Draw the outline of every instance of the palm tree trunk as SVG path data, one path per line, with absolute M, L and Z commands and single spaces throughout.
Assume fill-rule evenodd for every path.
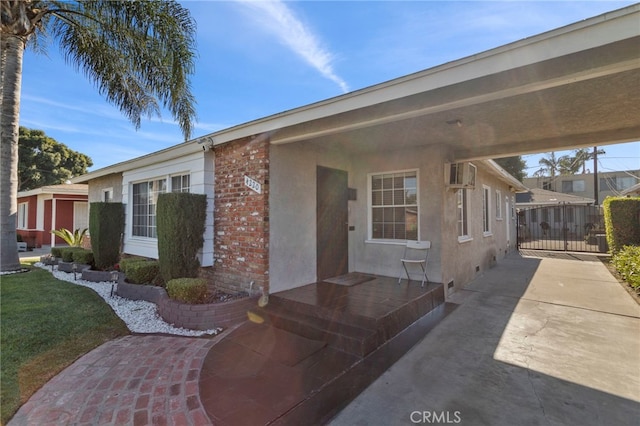
M 0 98 L 0 255 L 0 271 L 4 272 L 20 269 L 20 264 L 16 240 L 17 210 L 18 161 L 19 113 L 24 42 L 22 38 L 14 36 L 3 34 L 1 39 L 0 80 L 1 87 Z

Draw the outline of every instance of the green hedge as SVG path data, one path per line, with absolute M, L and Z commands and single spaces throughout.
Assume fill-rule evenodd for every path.
M 86 251 L 86 249 L 79 247 L 66 247 L 61 249 L 61 255 L 62 261 L 67 262 L 74 262 L 74 253 L 82 251 Z
M 51 254 L 53 257 L 60 258 L 62 257 L 62 252 L 63 248 L 61 247 L 52 247 L 51 250 Z
M 640 246 L 625 246 L 612 257 L 612 263 L 618 272 L 627 283 L 637 291 L 640 292 Z
M 73 251 L 73 262 L 76 263 L 81 264 L 94 265 L 94 254 L 93 252 L 89 250 L 84 249 L 82 250 Z
M 206 298 L 207 288 L 205 279 L 200 278 L 176 278 L 178 279 L 173 279 L 167 282 L 167 292 L 170 298 L 183 302 L 195 304 L 204 302 Z
M 126 267 L 125 272 L 126 278 L 129 283 L 138 284 L 152 284 L 154 283 L 159 272 L 159 266 L 158 261 L 154 260 L 137 260 L 139 261 L 125 262 Z
M 106 269 L 112 267 L 118 263 L 120 255 L 121 238 L 124 228 L 124 204 L 120 203 L 92 202 L 90 206 L 89 228 L 91 237 L 91 244 L 95 259 L 95 266 L 99 269 Z
M 613 197 L 608 197 L 603 202 L 605 226 L 606 230 L 607 242 L 611 253 L 615 254 L 619 251 L 626 245 L 640 245 L 640 197 L 631 198 Z
M 166 282 L 176 278 L 190 278 L 197 277 L 200 264 L 197 257 L 198 251 L 202 248 L 204 241 L 203 235 L 205 227 L 206 209 L 206 196 L 202 194 L 182 193 L 163 193 L 158 196 L 156 219 L 157 223 L 158 251 L 161 277 Z

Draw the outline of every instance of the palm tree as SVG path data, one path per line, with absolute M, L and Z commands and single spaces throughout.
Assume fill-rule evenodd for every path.
M 564 157 L 556 158 L 555 152 L 548 153 L 546 158 L 542 158 L 539 160 L 539 164 L 541 167 L 535 174 L 539 176 L 544 176 L 548 175 L 553 178 L 560 171 L 561 165 L 561 159 Z
M 586 174 L 586 163 L 594 159 L 598 155 L 603 155 L 607 153 L 602 149 L 598 149 L 594 146 L 594 150 L 584 148 L 576 150 L 574 152 L 573 158 L 577 166 L 576 174 L 578 170 L 582 170 L 582 174 Z
M 195 23 L 188 11 L 174 0 L 67 1 L 1 0 L 1 12 L 0 81 L 2 88 L 0 95 L 0 182 L 0 224 L 1 228 L 0 271 L 16 270 L 20 267 L 16 239 L 18 140 L 20 94 L 23 54 L 27 47 L 42 49 L 38 42 L 48 37 L 58 45 L 68 62 L 83 73 L 96 84 L 98 91 L 119 108 L 138 129 L 142 115 L 159 115 L 161 106 L 169 110 L 180 126 L 186 140 L 190 137 L 192 124 L 195 118 L 195 100 L 192 94 L 189 79 L 194 70 L 195 46 Z

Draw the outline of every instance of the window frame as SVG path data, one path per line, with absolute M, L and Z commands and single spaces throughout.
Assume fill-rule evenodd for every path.
M 18 203 L 17 217 L 16 228 L 19 229 L 28 229 L 29 209 L 29 202 L 24 202 L 22 203 Z
M 102 201 L 108 203 L 114 202 L 113 201 L 113 188 L 111 187 L 107 188 L 102 189 Z
M 416 240 L 420 240 L 421 236 L 420 223 L 420 173 L 419 169 L 405 169 L 401 170 L 394 170 L 382 172 L 367 173 L 367 210 L 368 216 L 367 243 L 379 243 L 383 244 L 388 243 L 404 243 L 408 239 L 386 238 L 374 237 L 374 209 L 379 208 L 403 208 L 405 209 L 415 207 L 416 211 Z M 408 188 L 415 191 L 415 204 L 408 204 L 374 205 L 374 194 L 373 182 L 375 177 L 392 176 L 403 174 L 408 175 L 406 174 L 415 174 L 415 179 L 416 183 L 415 188 Z M 406 192 L 407 188 L 404 184 L 404 180 L 402 190 Z M 405 237 L 406 235 L 406 226 L 407 222 L 405 220 Z M 382 225 L 386 223 L 383 218 Z M 399 222 L 388 222 L 397 224 Z M 385 188 L 380 189 L 381 193 Z M 395 190 L 400 188 L 391 188 Z
M 157 230 L 155 218 L 156 216 L 157 198 L 161 193 L 178 192 L 191 192 L 191 173 L 185 172 L 171 174 L 152 177 L 142 180 L 130 182 L 131 206 L 131 219 L 130 234 L 132 239 L 140 239 L 157 240 Z M 136 224 L 136 218 L 144 216 L 141 214 L 136 214 L 136 193 L 135 191 L 136 185 L 147 184 L 147 188 L 151 182 L 164 182 L 164 190 L 153 191 L 155 195 L 149 198 L 155 198 L 154 203 L 147 203 L 146 224 Z M 174 191 L 173 184 L 174 178 L 180 178 L 181 182 L 180 191 Z M 143 227 L 147 229 L 146 235 L 136 235 L 137 229 Z M 188 182 L 188 187 L 183 186 L 185 178 Z M 153 210 L 153 213 L 149 213 L 149 210 Z
M 461 243 L 472 241 L 473 239 L 470 234 L 469 229 L 469 192 L 467 188 L 461 188 L 456 191 L 456 223 L 458 242 Z
M 491 188 L 486 185 L 482 185 L 482 206 L 483 228 L 483 236 L 487 237 L 492 235 L 491 226 Z
M 503 219 L 502 206 L 502 193 L 499 189 L 495 191 L 496 197 L 495 203 L 496 209 L 496 220 L 502 221 Z

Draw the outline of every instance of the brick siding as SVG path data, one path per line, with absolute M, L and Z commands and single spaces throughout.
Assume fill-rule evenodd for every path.
M 261 287 L 267 292 L 269 285 L 268 273 L 269 263 L 268 253 L 269 231 L 269 208 L 268 204 L 269 194 L 269 139 L 257 137 L 239 140 L 214 147 L 215 163 L 214 255 L 214 265 L 211 271 L 203 271 L 204 276 L 213 276 L 216 287 L 230 291 L 249 290 L 251 282 L 254 282 L 253 291 L 257 290 Z M 244 179 L 245 175 L 263 185 L 259 194 L 245 186 Z

